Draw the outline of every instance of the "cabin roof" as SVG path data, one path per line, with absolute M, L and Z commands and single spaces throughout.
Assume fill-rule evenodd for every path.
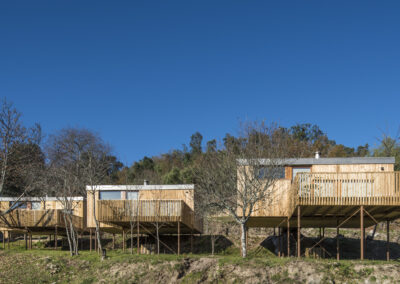
M 20 199 L 17 197 L 0 197 L 0 201 L 16 201 L 19 199 L 19 201 L 23 202 L 26 201 L 57 201 L 62 199 L 62 197 L 24 197 L 20 198 Z M 81 197 L 68 197 L 69 200 L 76 201 L 81 201 L 85 198 Z
M 395 157 L 345 157 L 343 158 L 300 158 L 278 159 L 257 159 L 259 160 L 251 159 L 239 159 L 238 161 L 239 165 L 333 165 L 356 164 L 395 164 Z
M 102 185 L 92 186 L 94 187 L 88 185 L 86 186 L 86 190 L 108 190 L 106 191 L 113 190 L 119 191 L 142 190 L 185 190 L 194 189 L 194 184 L 178 184 L 176 185 Z

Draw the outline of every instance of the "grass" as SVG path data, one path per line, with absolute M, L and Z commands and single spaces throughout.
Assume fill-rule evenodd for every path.
M 272 281 L 280 283 L 290 283 L 296 276 L 289 276 L 286 266 L 299 260 L 295 258 L 278 258 L 266 249 L 260 247 L 249 252 L 249 256 L 243 259 L 238 248 L 231 247 L 212 257 L 208 254 L 187 254 L 178 256 L 173 254 L 147 255 L 130 254 L 129 250 L 125 252 L 119 249 L 107 251 L 107 260 L 101 261 L 97 252 L 80 251 L 80 255 L 71 257 L 67 251 L 48 249 L 39 247 L 32 250 L 25 250 L 24 241 L 14 242 L 10 250 L 0 249 L 0 258 L 8 260 L 0 262 L 0 283 L 93 283 L 101 281 L 108 283 L 113 283 L 113 281 L 135 283 L 148 276 L 148 267 L 160 267 L 159 273 L 167 272 L 172 275 L 178 271 L 185 270 L 184 263 L 188 258 L 192 260 L 205 257 L 214 258 L 217 262 L 222 279 L 228 276 L 224 268 L 239 266 L 243 269 L 259 269 L 264 272 L 266 267 L 282 269 L 270 277 Z M 355 260 L 343 260 L 339 262 L 333 259 L 318 259 L 304 258 L 298 263 L 308 266 L 317 266 L 324 274 L 324 280 L 329 281 L 336 279 L 354 279 L 361 277 L 370 281 L 379 283 L 379 279 L 375 275 L 376 269 L 370 266 L 391 264 L 400 265 L 398 261 L 388 261 L 367 260 L 363 261 Z M 183 275 L 181 280 L 185 283 L 192 283 L 201 280 L 204 272 L 195 271 Z M 138 273 L 130 275 L 129 281 L 125 279 L 123 267 L 130 267 L 126 270 L 140 266 L 144 267 Z M 106 271 L 112 271 L 116 267 L 122 267 L 115 276 L 107 275 Z M 366 266 L 359 269 L 354 268 L 358 265 Z

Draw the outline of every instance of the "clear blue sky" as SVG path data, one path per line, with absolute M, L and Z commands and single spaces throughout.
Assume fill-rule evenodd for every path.
M 227 132 L 234 133 L 240 120 L 264 119 L 278 122 L 286 126 L 307 122 L 317 124 L 339 143 L 354 146 L 368 142 L 373 144 L 381 129 L 387 129 L 394 135 L 399 125 L 400 76 L 400 1 L 135 1 L 30 1 L 2 1 L 0 5 L 0 96 L 6 96 L 23 113 L 26 124 L 40 122 L 47 134 L 66 126 L 80 126 L 95 130 L 114 147 L 115 152 L 123 162 L 131 162 L 140 158 L 160 154 L 188 142 L 191 134 L 199 130 L 206 140 L 223 137 Z

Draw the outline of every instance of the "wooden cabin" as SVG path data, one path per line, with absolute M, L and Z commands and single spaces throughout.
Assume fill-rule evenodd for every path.
M 281 171 L 280 176 L 271 187 L 271 193 L 266 200 L 257 204 L 255 212 L 251 216 L 247 224 L 248 227 L 274 227 L 287 229 L 298 228 L 298 238 L 300 238 L 300 228 L 336 228 L 339 234 L 339 228 L 361 228 L 361 234 L 363 240 L 365 227 L 371 226 L 383 221 L 388 223 L 400 217 L 400 172 L 394 172 L 395 159 L 391 157 L 364 157 L 342 158 L 319 158 L 318 154 L 315 158 L 283 159 L 278 161 L 264 160 L 259 160 L 258 166 L 267 170 L 273 164 L 274 169 Z M 242 159 L 238 167 L 250 167 L 255 164 Z M 300 254 L 300 249 L 298 245 L 298 254 Z
M 93 187 L 87 185 L 87 207 L 88 213 L 87 226 L 90 230 L 95 228 L 95 221 L 93 215 L 93 205 L 95 210 L 97 219 L 100 223 L 100 230 L 113 233 L 119 233 L 127 231 L 132 227 L 141 234 L 154 234 L 157 223 L 160 225 L 160 234 L 189 234 L 202 232 L 202 219 L 196 215 L 195 198 L 195 189 L 194 185 L 151 185 L 147 184 L 141 185 L 101 185 Z
M 65 234 L 64 209 L 63 202 L 54 197 L 27 197 L 19 199 L 14 197 L 0 197 L 0 211 L 7 211 L 12 206 L 15 208 L 5 215 L 0 217 L 0 226 L 4 231 L 28 232 L 31 234 L 49 234 L 58 230 L 59 235 Z M 86 218 L 86 201 L 84 201 L 83 197 L 73 197 L 67 199 L 71 201 L 72 209 L 72 220 L 75 228 L 79 231 L 85 230 Z

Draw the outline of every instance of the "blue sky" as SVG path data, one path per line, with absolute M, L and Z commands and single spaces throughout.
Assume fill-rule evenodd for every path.
M 121 161 L 130 163 L 143 157 L 157 155 L 188 142 L 190 135 L 196 131 L 202 132 L 205 140 L 223 137 L 227 132 L 236 133 L 239 121 L 261 119 L 277 122 L 286 126 L 307 122 L 317 124 L 337 142 L 352 146 L 366 143 L 375 144 L 381 128 L 395 134 L 399 124 L 400 82 L 400 1 L 189 1 L 1 1 L 0 6 L 0 96 L 10 99 L 22 113 L 26 124 L 41 123 L 47 134 L 66 126 L 80 126 L 95 130 L 112 145 Z

